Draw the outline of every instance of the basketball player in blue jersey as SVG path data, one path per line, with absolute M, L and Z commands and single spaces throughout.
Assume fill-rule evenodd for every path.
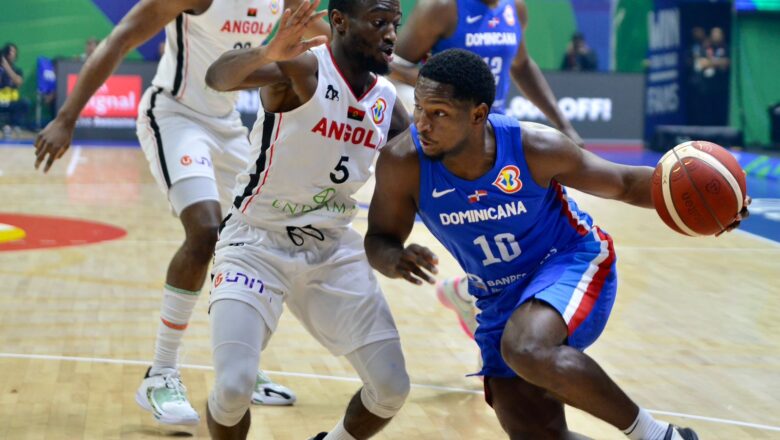
M 164 29 L 166 33 L 166 48 L 152 83 L 140 103 L 137 130 L 140 143 L 150 163 L 150 169 L 161 190 L 166 193 L 172 210 L 183 226 L 186 238 L 168 265 L 153 361 L 136 393 L 136 402 L 163 424 L 198 424 L 199 416 L 189 402 L 178 369 L 178 350 L 201 291 L 217 238 L 217 229 L 225 211 L 230 205 L 236 175 L 247 164 L 249 148 L 247 133 L 235 108 L 237 94 L 216 92 L 205 85 L 205 71 L 216 58 L 229 49 L 261 45 L 271 32 L 284 7 L 297 7 L 303 0 L 141 0 L 121 20 L 84 64 L 74 88 L 53 121 L 40 132 L 35 143 L 36 156 L 35 167 L 48 171 L 55 160 L 61 158 L 70 146 L 78 117 L 90 98 L 108 78 L 128 53 Z M 288 405 L 295 401 L 295 396 L 289 389 L 273 383 L 261 372 L 257 372 L 254 402 L 263 404 Z M 307 30 L 309 36 L 330 34 L 327 23 L 320 19 Z
M 417 64 L 429 53 L 435 54 L 450 48 L 462 48 L 473 52 L 483 58 L 491 70 L 496 84 L 496 99 L 491 108 L 492 112 L 504 114 L 510 81 L 514 81 L 532 103 L 541 110 L 556 127 L 574 140 L 577 145 L 584 146 L 583 141 L 558 107 L 555 98 L 540 69 L 528 53 L 523 32 L 528 22 L 528 14 L 524 0 L 420 0 L 415 6 L 398 38 L 396 52 L 392 65 L 392 76 L 414 87 L 418 71 Z
M 584 146 L 584 142 L 557 106 L 555 97 L 539 68 L 527 51 L 524 32 L 529 20 L 525 0 L 420 0 L 416 4 L 399 37 L 395 56 L 392 65 L 393 77 L 413 86 L 417 78 L 417 65 L 430 51 L 434 54 L 450 48 L 459 48 L 471 51 L 483 58 L 493 73 L 496 86 L 496 98 L 491 108 L 491 112 L 504 113 L 510 84 L 512 79 L 531 102 L 544 113 L 552 124 L 575 141 L 579 146 Z M 454 310 L 464 331 L 471 337 L 476 326 L 474 305 L 464 287 L 468 284 L 465 277 L 443 279 L 436 287 L 437 295 L 442 303 Z
M 284 305 L 319 343 L 334 355 L 346 357 L 363 381 L 361 389 L 352 397 L 342 419 L 327 433 L 320 433 L 316 439 L 335 440 L 367 439 L 381 430 L 403 406 L 410 387 L 397 329 L 389 308 L 365 254 L 362 236 L 350 226 L 359 209 L 354 193 L 371 177 L 378 150 L 409 126 L 409 115 L 396 101 L 395 87 L 383 75 L 388 73 L 401 12 L 399 0 L 329 0 L 328 11 L 332 31 L 330 45 L 320 45 L 324 40 L 302 40 L 302 34 L 319 2 L 293 12 L 285 11 L 277 35 L 264 47 L 230 51 L 219 58 L 208 71 L 206 81 L 212 88 L 224 91 L 261 86 L 261 108 L 251 136 L 253 162 L 238 176 L 234 202 L 221 228 L 215 252 L 210 307 L 215 378 L 207 409 L 209 431 L 215 439 L 245 438 L 251 423 L 249 408 L 255 373 L 263 348 L 277 328 Z
M 376 185 L 369 212 L 369 222 L 365 245 L 370 264 L 389 278 L 404 278 L 415 284 L 432 283 L 438 258 L 428 249 L 415 244 L 404 246 L 418 213 L 428 228 L 456 259 L 468 275 L 470 292 L 480 310 L 475 337 L 481 351 L 486 399 L 511 439 L 548 439 L 579 438 L 567 430 L 563 404 L 574 406 L 619 428 L 632 440 L 696 440 L 694 431 L 658 421 L 634 403 L 583 350 L 594 342 L 604 329 L 616 295 L 617 277 L 612 239 L 568 198 L 564 185 L 598 196 L 651 209 L 651 168 L 620 165 L 602 159 L 578 147 L 569 137 L 554 129 L 490 113 L 495 89 L 491 71 L 478 55 L 458 48 L 433 56 L 422 68 L 415 89 L 414 124 L 381 152 L 377 165 Z

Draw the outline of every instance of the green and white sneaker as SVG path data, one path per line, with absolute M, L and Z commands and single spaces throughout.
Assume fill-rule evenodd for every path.
M 162 374 L 150 375 L 150 367 L 136 393 L 135 399 L 140 407 L 150 412 L 160 423 L 174 425 L 197 425 L 199 421 L 199 416 L 187 399 L 186 389 L 181 380 L 179 372 L 173 369 L 167 369 Z
M 262 371 L 258 370 L 256 382 L 252 397 L 252 403 L 261 405 L 278 406 L 292 405 L 297 399 L 293 391 L 286 387 L 272 382 Z

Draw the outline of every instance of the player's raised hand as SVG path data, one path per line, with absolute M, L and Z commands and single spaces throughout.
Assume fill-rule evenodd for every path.
M 285 10 L 280 20 L 277 35 L 269 42 L 265 52 L 265 57 L 272 61 L 282 61 L 291 59 L 316 46 L 327 43 L 327 36 L 317 36 L 307 40 L 303 38 L 306 28 L 315 20 L 320 20 L 328 11 L 316 11 L 321 0 L 303 0 L 294 12 L 289 9 Z
M 68 149 L 71 143 L 74 129 L 73 124 L 54 118 L 37 136 L 35 142 L 35 152 L 36 156 L 35 165 L 36 170 L 45 161 L 43 172 L 48 172 L 55 160 L 61 158 Z
M 401 253 L 395 268 L 397 274 L 413 284 L 421 285 L 424 281 L 430 284 L 435 284 L 435 280 L 430 274 L 436 275 L 438 272 L 437 266 L 438 262 L 438 257 L 431 251 L 427 248 L 416 244 L 409 244 Z

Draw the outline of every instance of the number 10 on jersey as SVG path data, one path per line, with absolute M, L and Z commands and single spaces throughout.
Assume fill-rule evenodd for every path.
M 488 266 L 492 264 L 503 262 L 510 262 L 519 256 L 522 251 L 513 234 L 509 233 L 501 233 L 493 236 L 493 243 L 489 242 L 485 235 L 481 235 L 472 242 L 481 248 L 485 257 L 482 262 L 484 266 Z M 498 250 L 499 258 L 497 258 L 491 248 L 492 243 Z

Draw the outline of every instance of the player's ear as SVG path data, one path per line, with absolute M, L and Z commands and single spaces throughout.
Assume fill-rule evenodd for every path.
M 332 28 L 341 34 L 345 33 L 347 29 L 347 24 L 348 20 L 345 14 L 338 10 L 335 9 L 330 12 L 329 17 L 330 22 Z
M 485 103 L 481 103 L 472 109 L 472 123 L 477 124 L 483 123 L 486 121 L 490 111 L 490 109 Z

